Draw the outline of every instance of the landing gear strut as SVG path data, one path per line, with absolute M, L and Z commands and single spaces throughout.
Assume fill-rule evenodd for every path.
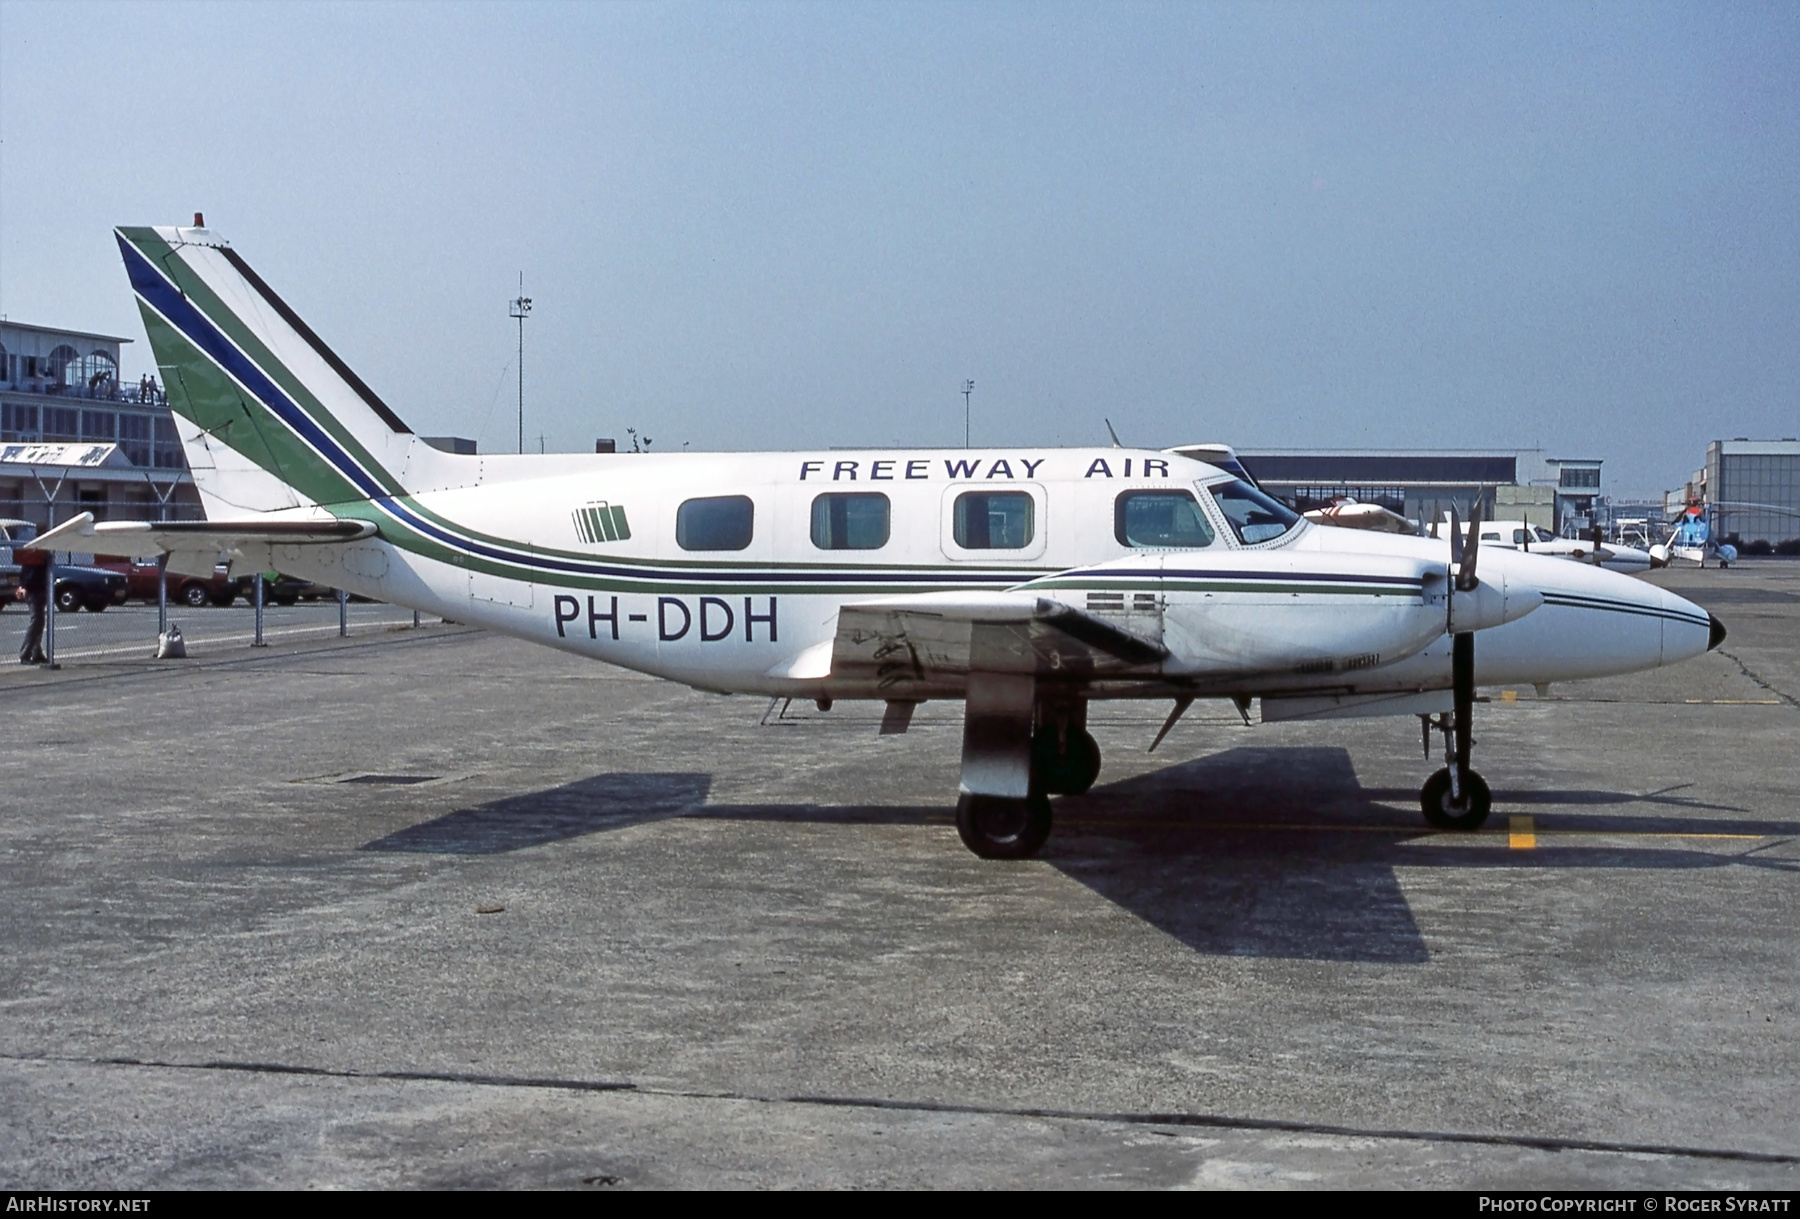
M 1473 634 L 1463 633 L 1452 637 L 1454 715 L 1438 715 L 1435 725 L 1444 737 L 1446 766 L 1431 776 L 1421 788 L 1421 807 L 1427 822 L 1438 829 L 1475 830 L 1487 819 L 1491 804 L 1491 792 L 1482 777 L 1468 766 L 1472 740 L 1471 714 L 1474 688 Z M 1431 723 L 1428 717 L 1422 717 L 1428 756 Z

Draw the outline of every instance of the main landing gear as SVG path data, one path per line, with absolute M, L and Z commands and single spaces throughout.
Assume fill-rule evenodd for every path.
M 1024 799 L 963 793 L 957 804 L 957 828 L 963 843 L 978 856 L 988 859 L 1015 860 L 1033 857 L 1048 838 L 1052 824 L 1052 814 L 1048 797 L 1041 790 L 1033 790 Z
M 1053 825 L 1049 795 L 1079 795 L 1092 787 L 1100 772 L 1101 756 L 1097 743 L 1085 728 L 1086 701 L 1060 706 L 1036 706 L 1024 716 L 1001 717 L 972 697 L 965 722 L 963 790 L 957 806 L 957 830 L 966 847 L 982 858 L 1015 860 L 1033 857 L 1044 844 Z M 993 789 L 1012 789 L 997 795 Z
M 1490 814 L 1491 792 L 1482 777 L 1468 766 L 1472 740 L 1471 712 L 1473 700 L 1473 634 L 1453 635 L 1452 644 L 1454 711 L 1452 715 L 1420 716 L 1426 756 L 1430 757 L 1430 734 L 1434 725 L 1443 735 L 1446 765 L 1425 781 L 1420 794 L 1422 811 L 1428 823 L 1438 829 L 1470 831 L 1479 828 Z

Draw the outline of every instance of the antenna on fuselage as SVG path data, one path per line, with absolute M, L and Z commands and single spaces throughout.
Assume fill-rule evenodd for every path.
M 1111 423 L 1109 419 L 1102 419 L 1112 440 L 1113 447 L 1120 448 L 1124 447 Z

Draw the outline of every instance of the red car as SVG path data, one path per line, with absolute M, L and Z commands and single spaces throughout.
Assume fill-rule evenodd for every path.
M 209 580 L 170 572 L 167 585 L 169 601 L 197 608 L 209 604 L 222 607 L 230 605 L 245 589 L 246 580 L 229 576 L 227 567 L 220 563 Z M 96 556 L 92 566 L 124 574 L 127 580 L 127 598 L 155 603 L 158 597 L 159 567 L 155 561 L 116 556 Z

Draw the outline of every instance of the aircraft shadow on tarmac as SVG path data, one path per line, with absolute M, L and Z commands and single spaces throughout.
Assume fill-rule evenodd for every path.
M 1673 796 L 1670 789 L 1641 795 L 1593 790 L 1496 792 L 1495 835 L 1434 834 L 1423 824 L 1414 792 L 1361 786 L 1347 750 L 1327 747 L 1235 748 L 1112 783 L 1057 802 L 1057 825 L 1041 860 L 1205 955 L 1422 964 L 1430 955 L 1399 882 L 1398 868 L 1696 869 L 1739 865 L 1800 872 L 1800 861 L 1758 855 L 1776 838 L 1800 836 L 1800 822 L 1718 817 L 1739 809 Z M 712 776 L 695 773 L 610 773 L 449 813 L 366 844 L 364 850 L 481 855 L 502 853 L 670 817 L 831 825 L 940 823 L 950 820 L 947 807 L 860 805 L 706 805 Z M 1529 851 L 1508 849 L 1506 809 L 1650 805 L 1642 814 L 1559 811 L 1533 814 L 1540 845 Z M 1556 845 L 1561 834 L 1622 835 L 1599 844 Z M 1690 848 L 1680 845 L 1683 835 L 1745 835 Z M 1712 815 L 1682 818 L 1681 809 Z
M 1335 748 L 1237 748 L 1108 785 L 1059 803 L 1057 828 L 1043 856 L 1047 862 L 1203 953 L 1399 963 L 1422 962 L 1429 956 L 1398 880 L 1398 868 L 1690 869 L 1742 865 L 1800 872 L 1800 862 L 1756 855 L 1772 837 L 1800 835 L 1800 822 L 1569 813 L 1534 816 L 1534 831 L 1547 835 L 1531 851 L 1509 849 L 1506 805 L 1652 805 L 1709 812 L 1742 810 L 1654 793 L 1644 796 L 1605 791 L 1496 792 L 1495 835 L 1432 834 L 1422 822 L 1415 792 L 1361 787 L 1347 751 Z M 1712 850 L 1676 847 L 1680 834 L 1753 835 Z M 1559 847 L 1556 834 L 1633 835 L 1635 840 Z
M 611 773 L 597 775 L 555 788 L 508 797 L 441 816 L 365 844 L 361 849 L 371 851 L 477 855 L 499 854 L 692 811 L 703 806 L 711 786 L 711 775 L 699 773 Z

